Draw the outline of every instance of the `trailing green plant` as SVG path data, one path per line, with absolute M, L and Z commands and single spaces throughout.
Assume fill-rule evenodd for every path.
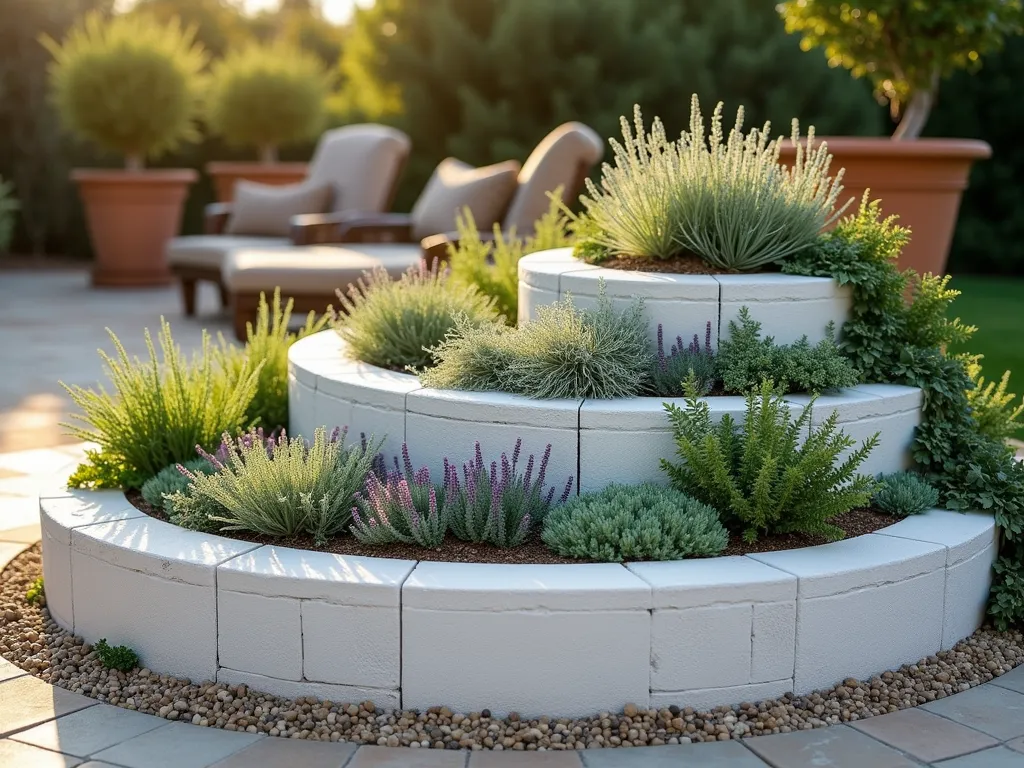
M 877 433 L 843 456 L 856 442 L 837 427 L 837 415 L 834 411 L 819 427 L 811 426 L 814 396 L 797 419 L 790 418 L 790 409 L 768 380 L 758 390 L 747 395 L 744 422 L 739 428 L 728 413 L 716 425 L 712 420 L 709 405 L 692 391 L 688 394 L 685 408 L 666 402 L 680 463 L 676 464 L 662 458 L 661 465 L 675 487 L 718 510 L 726 526 L 751 542 L 763 534 L 790 533 L 818 534 L 832 539 L 841 538 L 844 532 L 828 521 L 869 501 L 877 486 L 875 479 L 856 472 L 878 441 Z
M 178 491 L 185 491 L 190 483 L 189 477 L 179 469 L 179 463 L 175 463 L 164 468 L 154 476 L 142 484 L 140 491 L 144 500 L 151 506 L 169 513 L 173 510 L 168 497 Z M 210 474 L 216 469 L 206 458 L 198 457 L 188 461 L 182 462 L 180 466 L 192 473 Z
M 122 14 L 106 17 L 96 12 L 88 14 L 60 43 L 45 35 L 41 41 L 54 58 L 49 70 L 53 100 L 65 126 L 84 139 L 124 155 L 128 168 L 141 168 L 145 156 L 155 156 L 176 148 L 182 142 L 199 140 L 196 122 L 200 114 L 207 55 L 195 40 L 194 29 L 183 29 L 178 20 L 163 24 L 145 14 Z
M 513 231 L 505 233 L 497 223 L 494 227 L 492 239 L 482 239 L 468 207 L 455 218 L 459 240 L 448 246 L 448 263 L 453 283 L 474 286 L 483 294 L 494 298 L 498 310 L 509 324 L 515 324 L 518 313 L 518 262 L 525 255 L 544 250 L 572 245 L 573 238 L 569 228 L 569 217 L 563 212 L 560 200 L 562 191 L 560 187 L 551 193 L 550 209 L 536 222 L 533 235 L 523 236 Z
M 607 562 L 621 562 L 627 560 L 676 560 L 688 557 L 708 557 L 720 554 L 728 544 L 728 533 L 720 521 L 716 510 L 679 491 L 646 483 L 634 486 L 613 484 L 601 491 L 582 495 L 555 509 L 545 519 L 542 539 L 549 548 L 563 556 Z
M 429 368 L 436 363 L 434 349 L 455 326 L 457 318 L 463 318 L 465 323 L 474 326 L 494 322 L 498 318 L 493 298 L 484 295 L 473 286 L 462 286 L 457 289 L 450 284 L 446 274 L 438 269 L 436 264 L 429 269 L 422 265 L 412 268 L 396 281 L 383 269 L 374 270 L 349 287 L 347 296 L 339 290 L 338 295 L 343 312 L 334 316 L 334 328 L 348 346 L 348 351 L 354 358 L 373 365 L 398 370 Z
M 744 394 L 756 390 L 764 379 L 771 379 L 782 392 L 818 392 L 852 386 L 859 381 L 856 372 L 835 341 L 835 327 L 831 322 L 826 326 L 825 337 L 812 347 L 805 335 L 792 345 L 777 345 L 771 336 L 762 338 L 760 332 L 761 324 L 750 317 L 747 307 L 741 307 L 738 322 L 729 320 L 730 337 L 720 340 L 716 361 L 718 374 L 727 394 Z
M 665 352 L 663 326 L 659 322 L 657 330 L 656 356 L 651 366 L 647 388 L 649 394 L 665 397 L 679 397 L 684 395 L 687 382 L 693 381 L 699 395 L 704 396 L 710 393 L 718 379 L 717 366 L 711 343 L 711 322 L 707 321 L 703 346 L 701 346 L 698 335 L 694 334 L 692 341 L 685 346 L 681 336 L 677 336 L 668 353 Z
M 518 464 L 523 441 L 518 438 L 510 458 L 503 452 L 499 461 L 491 461 L 489 468 L 485 463 L 479 441 L 475 446 L 475 458 L 463 464 L 461 482 L 457 466 L 445 457 L 443 494 L 450 529 L 455 536 L 466 541 L 487 543 L 506 548 L 520 545 L 535 527 L 542 523 L 554 503 L 555 487 L 545 487 L 547 469 L 552 446 L 547 444 L 534 477 L 535 462 L 534 455 L 529 455 L 523 475 L 519 473 Z M 574 484 L 570 475 L 557 504 L 565 503 Z
M 1024 398 L 1016 408 L 1011 407 L 1016 395 L 1006 392 L 1009 382 L 1010 372 L 1005 370 L 998 384 L 994 382 L 987 382 L 981 373 L 980 357 L 967 365 L 967 372 L 973 383 L 973 387 L 967 391 L 967 399 L 980 433 L 993 439 L 1002 440 L 1012 436 L 1021 425 L 1019 418 L 1024 412 Z
M 895 262 L 910 233 L 895 225 L 895 217 L 881 218 L 878 201 L 869 202 L 866 193 L 859 212 L 842 220 L 831 233 L 824 234 L 816 247 L 790 258 L 783 266 L 785 272 L 832 277 L 852 289 L 852 314 L 842 330 L 841 348 L 850 356 L 865 381 L 896 383 L 919 387 L 924 391 L 921 418 L 911 449 L 919 471 L 940 492 L 940 503 L 952 510 L 983 510 L 992 513 L 1003 535 L 988 611 L 998 629 L 1024 622 L 1024 595 L 1020 576 L 1024 551 L 1024 469 L 1004 442 L 993 435 L 1011 419 L 994 391 L 976 400 L 977 412 L 971 402 L 980 373 L 977 356 L 946 354 L 947 346 L 966 342 L 975 329 L 947 316 L 957 292 L 948 288 L 948 277 L 918 276 L 911 271 L 899 272 Z
M 322 129 L 326 115 L 325 102 L 330 90 L 329 79 L 319 58 L 295 45 L 279 40 L 268 44 L 252 43 L 230 51 L 212 66 L 206 105 L 206 117 L 212 132 L 223 136 L 230 145 L 258 148 L 263 162 L 276 162 L 278 146 L 301 142 L 316 137 Z
M 879 476 L 880 485 L 872 498 L 872 508 L 897 517 L 905 517 L 921 513 L 936 506 L 939 500 L 939 491 L 917 474 L 912 472 L 898 472 Z
M 30 604 L 37 605 L 45 604 L 45 598 L 44 581 L 43 577 L 37 577 L 32 583 L 26 592 L 25 597 L 26 602 Z
M 243 530 L 276 537 L 309 534 L 319 546 L 348 527 L 358 493 L 364 486 L 382 442 L 371 439 L 359 445 L 345 446 L 345 431 L 335 429 L 329 436 L 324 428 L 317 428 L 311 446 L 301 437 L 290 438 L 283 432 L 276 438 L 267 438 L 259 428 L 236 439 L 225 433 L 220 458 L 198 448 L 199 454 L 215 465 L 216 473 L 206 475 L 182 469 L 191 481 L 187 491 L 172 494 L 171 501 L 176 514 L 189 514 L 189 505 L 203 499 L 218 503 L 225 511 L 210 518 L 222 531 Z
M 0 176 L 0 253 L 7 253 L 12 241 L 16 222 L 15 217 L 20 208 L 19 202 L 15 196 L 13 183 L 6 181 Z
M 623 117 L 621 121 L 623 143 L 613 140 L 614 165 L 603 164 L 600 186 L 587 179 L 587 194 L 580 198 L 590 224 L 582 226 L 578 255 L 593 262 L 605 257 L 636 257 L 664 260 L 691 252 L 718 269 L 753 271 L 812 245 L 823 228 L 837 219 L 846 206 L 837 206 L 843 170 L 829 178 L 831 157 L 824 144 L 814 145 L 814 129 L 810 128 L 805 144 L 800 141 L 798 121 L 792 123 L 791 139 L 797 148 L 794 165 L 783 167 L 778 162 L 783 138 L 770 139 L 770 123 L 744 134 L 742 106 L 727 137 L 722 129 L 722 102 L 715 109 L 708 134 L 696 94 L 692 95 L 689 129 L 676 141 L 668 141 L 662 122 L 656 117 L 648 134 L 638 105 L 634 109 L 634 127 Z
M 309 312 L 303 325 L 296 331 L 289 331 L 294 300 L 290 298 L 282 305 L 279 287 L 275 288 L 271 302 L 267 302 L 265 293 L 261 292 L 255 325 L 246 323 L 246 344 L 241 348 L 221 338 L 221 346 L 226 368 L 234 375 L 238 375 L 247 365 L 250 369 L 261 363 L 256 389 L 245 415 L 245 422 L 273 430 L 286 425 L 288 420 L 288 350 L 295 341 L 324 329 L 330 320 L 328 313 L 317 317 L 315 312 Z
M 535 319 L 514 329 L 492 326 L 474 327 L 462 320 L 432 352 L 437 362 L 435 368 L 420 373 L 423 386 L 467 390 L 499 390 L 539 399 L 586 397 L 600 399 L 634 396 L 646 385 L 651 365 L 646 321 L 642 301 L 636 300 L 622 312 L 615 311 L 602 286 L 595 308 L 578 310 L 569 296 L 551 305 L 540 307 Z
M 398 467 L 397 457 L 395 470 L 381 473 L 370 472 L 364 491 L 358 495 L 356 507 L 352 509 L 353 521 L 349 530 L 360 542 L 377 545 L 399 542 L 435 549 L 443 543 L 448 527 L 448 508 L 438 498 L 438 491 L 431 482 L 429 469 L 424 467 L 417 471 L 413 469 L 407 445 L 402 443 L 403 467 Z
M 104 637 L 95 644 L 94 648 L 101 663 L 106 669 L 113 669 L 123 672 L 128 672 L 139 666 L 139 657 L 135 651 L 125 645 L 110 646 Z
M 149 360 L 131 359 L 115 334 L 108 329 L 117 357 L 99 351 L 114 389 L 113 395 L 101 386 L 95 390 L 62 384 L 83 414 L 71 416 L 85 426 L 66 424 L 73 436 L 99 444 L 99 449 L 87 451 L 86 458 L 69 480 L 70 487 L 113 488 L 137 488 L 168 465 L 193 459 L 198 445 L 206 449 L 215 447 L 223 433 L 246 427 L 246 413 L 256 391 L 263 363 L 252 366 L 246 363 L 228 371 L 222 356 L 212 345 L 208 335 L 204 330 L 201 350 L 189 361 L 173 340 L 169 323 L 161 319 L 159 358 L 148 328 L 144 333 Z

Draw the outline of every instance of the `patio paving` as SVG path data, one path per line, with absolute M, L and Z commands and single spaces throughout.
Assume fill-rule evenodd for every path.
M 0 765 L 4 768 L 472 768 L 846 768 L 903 768 L 907 766 L 943 768 L 1024 768 L 1024 666 L 991 683 L 919 708 L 840 726 L 720 743 L 573 752 L 462 752 L 388 748 L 274 738 L 175 723 L 117 708 L 44 683 L 0 659 Z M 17 273 L 0 271 L 0 343 L 6 375 L 0 385 L 0 568 L 39 538 L 36 495 L 39 486 L 82 455 L 83 445 L 63 435 L 58 425 L 72 405 L 56 384 L 57 379 L 91 386 L 102 374 L 96 347 L 110 348 L 103 326 L 114 328 L 132 354 L 142 354 L 141 327 L 157 328 L 161 313 L 173 324 L 176 340 L 187 350 L 199 345 L 201 327 L 228 331 L 227 318 L 218 312 L 213 290 L 200 295 L 200 320 L 183 321 L 173 289 L 122 292 L 89 290 L 84 272 Z

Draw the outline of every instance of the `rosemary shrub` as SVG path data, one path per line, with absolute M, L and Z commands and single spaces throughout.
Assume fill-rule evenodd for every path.
M 197 445 L 212 449 L 224 432 L 233 433 L 247 425 L 246 414 L 256 391 L 263 364 L 245 361 L 228 370 L 221 354 L 212 346 L 209 336 L 204 331 L 201 350 L 190 362 L 174 342 L 169 324 L 161 318 L 159 358 L 148 329 L 144 332 L 149 361 L 130 358 L 116 335 L 108 329 L 117 357 L 100 352 L 115 393 L 108 393 L 101 385 L 96 391 L 62 384 L 83 414 L 71 417 L 85 425 L 64 424 L 76 438 L 97 443 L 100 449 L 88 452 L 86 460 L 69 479 L 70 487 L 115 488 L 137 488 L 168 465 L 195 458 Z
M 704 557 L 719 555 L 728 546 L 728 534 L 714 509 L 677 490 L 646 483 L 634 486 L 612 484 L 600 492 L 582 495 L 553 510 L 545 520 L 542 539 L 549 548 L 563 556 L 607 562 L 621 562 L 627 560 L 675 560 L 690 557 Z
M 661 464 L 674 487 L 717 509 L 727 527 L 753 543 L 761 534 L 792 533 L 820 534 L 830 538 L 840 538 L 844 532 L 828 522 L 831 518 L 868 503 L 877 486 L 876 480 L 856 471 L 879 441 L 877 433 L 841 459 L 841 454 L 855 445 L 855 441 L 836 427 L 837 416 L 834 411 L 819 427 L 810 427 L 814 397 L 796 420 L 782 398 L 766 380 L 758 392 L 747 394 L 745 421 L 739 429 L 728 413 L 714 425 L 707 401 L 698 399 L 695 392 L 688 393 L 685 408 L 666 403 L 680 462 L 676 464 L 662 458 Z
M 349 287 L 348 294 L 337 292 L 343 312 L 334 316 L 334 328 L 346 343 L 353 358 L 370 364 L 395 370 L 428 368 L 435 363 L 433 350 L 455 326 L 456 318 L 462 316 L 467 324 L 478 325 L 493 322 L 498 318 L 493 299 L 484 295 L 473 286 L 464 286 L 454 291 L 445 273 L 435 265 L 429 269 L 422 265 L 412 268 L 395 282 L 384 269 L 374 270 Z
M 715 108 L 708 133 L 696 94 L 692 97 L 689 128 L 677 141 L 668 141 L 663 124 L 656 117 L 648 134 L 638 105 L 634 109 L 633 129 L 625 117 L 621 119 L 623 142 L 611 141 L 615 165 L 603 164 L 600 186 L 587 179 L 587 194 L 581 197 L 588 223 L 581 226 L 578 255 L 591 261 L 620 256 L 667 259 L 692 252 L 719 270 L 752 271 L 813 245 L 822 229 L 838 218 L 846 206 L 836 206 L 842 189 L 842 170 L 830 178 L 831 156 L 824 144 L 815 145 L 813 126 L 802 144 L 797 121 L 793 120 L 791 138 L 798 148 L 792 168 L 778 165 L 782 138 L 770 139 L 770 123 L 744 134 L 742 106 L 738 109 L 735 124 L 726 136 L 722 124 L 722 102 Z

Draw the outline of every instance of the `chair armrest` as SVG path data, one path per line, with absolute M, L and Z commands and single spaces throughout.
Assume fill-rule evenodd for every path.
M 326 214 L 309 214 L 292 217 L 291 228 L 292 242 L 298 245 L 341 243 L 411 242 L 411 215 L 402 213 L 379 213 L 346 212 Z
M 213 203 L 206 206 L 204 212 L 204 230 L 205 234 L 218 235 L 223 234 L 231 213 L 231 203 Z
M 449 252 L 458 246 L 460 240 L 458 231 L 427 236 L 420 241 L 422 256 L 428 266 L 432 265 L 435 260 L 441 263 L 448 261 Z M 477 233 L 479 238 L 483 243 L 491 243 L 495 241 L 495 234 L 491 231 Z

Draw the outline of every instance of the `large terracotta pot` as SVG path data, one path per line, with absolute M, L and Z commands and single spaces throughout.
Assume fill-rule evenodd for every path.
M 979 140 L 930 138 L 905 141 L 896 141 L 886 138 L 822 137 L 833 157 L 831 172 L 844 168 L 842 202 L 852 197 L 856 200 L 846 212 L 855 211 L 865 190 L 870 187 L 870 197 L 880 199 L 885 215 L 899 215 L 899 224 L 911 228 L 912 238 L 899 259 L 900 267 L 938 274 L 944 273 L 963 190 L 967 188 L 970 169 L 973 162 L 991 157 L 991 147 Z M 782 150 L 782 162 L 791 163 L 794 155 L 792 143 L 786 141 Z
M 83 203 L 96 261 L 92 275 L 92 285 L 97 286 L 152 286 L 168 284 L 171 280 L 164 252 L 166 242 L 178 234 L 184 202 L 190 185 L 196 181 L 198 174 L 192 169 L 146 170 L 135 171 L 94 169 L 77 169 L 72 172 L 72 179 L 77 182 Z
M 298 162 L 280 163 L 231 162 L 212 162 L 207 164 L 205 171 L 212 177 L 217 202 L 232 202 L 235 183 L 241 179 L 269 185 L 283 185 L 297 183 L 305 179 L 307 174 L 307 164 Z

